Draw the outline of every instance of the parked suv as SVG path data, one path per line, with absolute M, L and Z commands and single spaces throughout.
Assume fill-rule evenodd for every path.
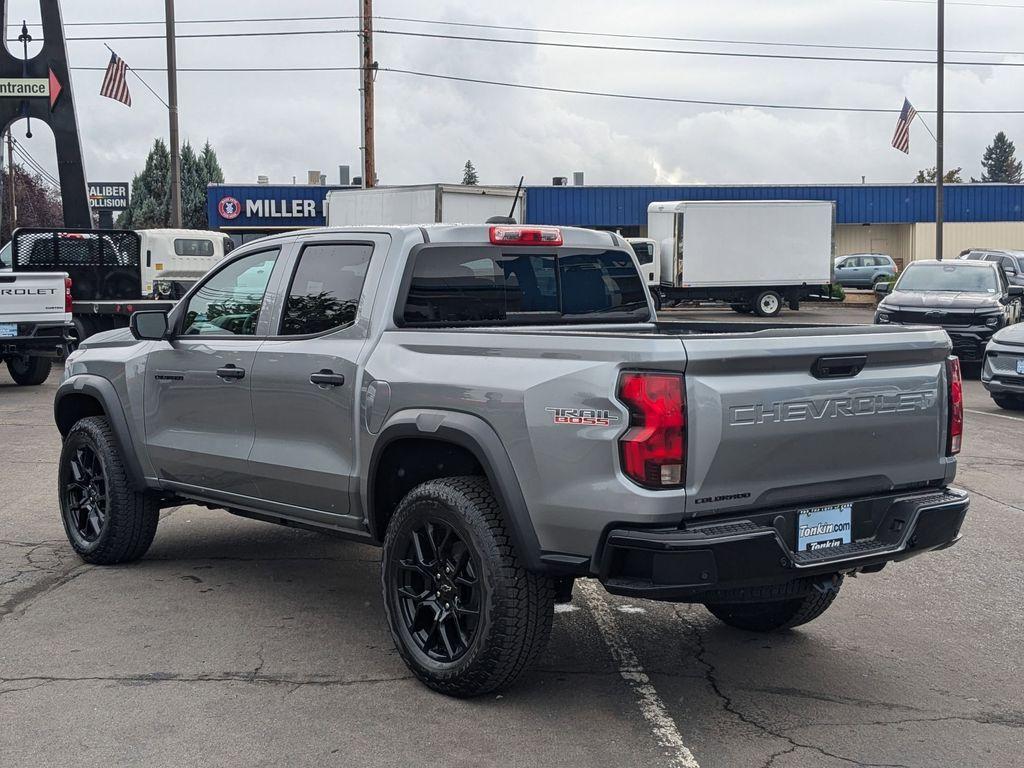
M 962 385 L 947 335 L 938 329 L 750 325 L 750 332 L 717 332 L 703 323 L 658 324 L 634 252 L 618 234 L 585 230 L 501 225 L 325 229 L 268 237 L 242 246 L 214 268 L 169 312 L 136 312 L 129 328 L 91 336 L 69 359 L 54 407 L 63 444 L 57 475 L 63 524 L 73 548 L 90 563 L 109 564 L 140 558 L 153 540 L 161 507 L 198 503 L 267 522 L 326 531 L 382 546 L 381 581 L 389 627 L 401 657 L 424 683 L 449 695 L 472 696 L 507 686 L 545 648 L 556 602 L 569 601 L 576 577 L 596 578 L 614 594 L 702 604 L 725 624 L 758 632 L 811 622 L 832 604 L 845 578 L 956 543 L 968 496 L 952 486 L 963 427 Z
M 837 258 L 835 263 L 834 276 L 834 281 L 844 287 L 857 288 L 870 288 L 879 282 L 896 275 L 898 271 L 896 264 L 890 256 L 882 254 L 852 254 Z
M 981 374 L 982 383 L 989 392 L 995 404 L 1004 409 L 1015 410 L 1024 410 L 1024 323 L 1007 327 L 994 334 L 986 349 L 985 359 Z
M 883 297 L 876 310 L 874 323 L 888 325 L 940 325 L 951 337 L 954 352 L 962 362 L 976 364 L 982 362 L 986 344 L 996 331 L 1021 320 L 1021 298 L 1024 294 L 1024 287 L 1009 284 L 1003 271 L 993 262 L 964 260 L 944 261 L 929 260 L 915 262 L 908 266 L 894 285 L 882 283 L 875 287 L 876 294 Z
M 982 261 L 997 263 L 1002 269 L 1011 285 L 1019 285 L 1024 286 L 1024 251 L 1011 250 L 972 249 L 961 254 L 959 258 L 963 260 Z

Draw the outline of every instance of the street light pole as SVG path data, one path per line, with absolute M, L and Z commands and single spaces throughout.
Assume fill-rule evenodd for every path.
M 181 185 L 176 70 L 174 0 L 165 0 L 166 48 L 168 88 L 170 160 L 170 198 L 169 225 L 173 228 L 182 228 L 181 195 Z
M 936 259 L 941 261 L 943 257 L 943 228 L 944 212 L 943 177 L 944 173 L 943 162 L 944 108 L 944 0 L 937 0 L 937 103 L 936 150 L 936 231 L 935 235 L 936 249 Z

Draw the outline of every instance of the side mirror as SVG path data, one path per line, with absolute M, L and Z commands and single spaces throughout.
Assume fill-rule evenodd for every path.
M 1008 293 L 1010 297 L 1019 297 L 1024 296 L 1024 286 L 1016 285 L 1010 285 L 1008 288 Z
M 880 282 L 875 284 L 874 291 L 877 296 L 883 296 L 889 294 L 891 291 L 893 284 L 888 282 Z
M 129 327 L 132 334 L 137 340 L 163 340 L 169 337 L 169 322 L 167 312 L 160 310 L 136 311 L 131 315 Z

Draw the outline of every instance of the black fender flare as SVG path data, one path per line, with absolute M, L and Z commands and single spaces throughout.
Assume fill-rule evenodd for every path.
M 145 490 L 147 486 L 144 473 L 138 457 L 120 398 L 111 382 L 99 376 L 88 374 L 78 374 L 65 381 L 58 387 L 54 400 L 54 419 L 63 438 L 71 425 L 62 424 L 61 411 L 61 402 L 71 395 L 85 395 L 94 399 L 99 403 L 119 445 L 126 470 L 133 485 L 139 491 Z
M 505 520 L 519 556 L 528 570 L 543 571 L 548 570 L 541 559 L 541 548 L 514 467 L 497 433 L 481 418 L 466 413 L 429 409 L 411 409 L 397 412 L 387 423 L 377 437 L 371 455 L 365 488 L 367 517 L 370 531 L 377 531 L 374 495 L 375 479 L 379 461 L 388 445 L 401 438 L 412 437 L 450 442 L 467 450 L 478 460 L 505 514 Z

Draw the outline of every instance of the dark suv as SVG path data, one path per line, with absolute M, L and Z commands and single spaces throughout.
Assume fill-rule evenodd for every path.
M 875 324 L 940 325 L 951 338 L 954 353 L 965 363 L 982 363 L 986 344 L 996 330 L 1021 321 L 1021 297 L 1024 293 L 1024 286 L 1010 285 L 1004 272 L 995 262 L 971 260 L 939 261 L 916 261 L 908 266 L 894 285 L 882 283 L 875 287 L 876 294 L 883 297 L 876 310 Z
M 960 260 L 983 261 L 999 264 L 1005 274 L 1010 285 L 1019 285 L 1024 286 L 1024 251 L 1015 250 L 977 249 L 971 249 L 960 254 Z

